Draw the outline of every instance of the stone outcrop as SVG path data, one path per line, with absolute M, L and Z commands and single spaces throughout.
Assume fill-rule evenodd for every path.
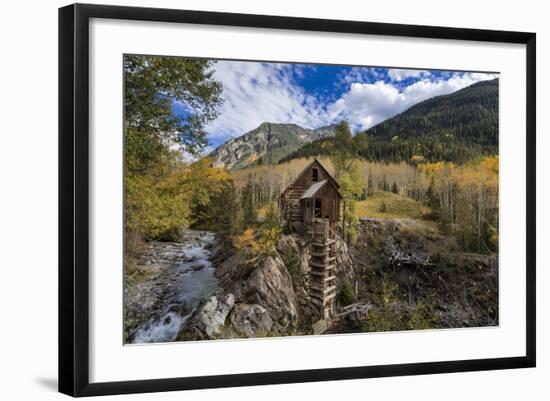
M 217 267 L 216 274 L 219 280 L 219 284 L 225 291 L 235 294 L 237 304 L 257 305 L 266 311 L 269 317 L 273 322 L 273 329 L 277 332 L 282 332 L 295 326 L 299 318 L 299 308 L 297 296 L 294 290 L 292 278 L 279 255 L 275 252 L 271 255 L 261 255 L 249 260 L 250 256 L 244 250 L 235 254 Z M 260 309 L 255 308 L 255 313 Z M 260 327 L 264 327 L 268 324 L 264 324 Z
M 310 256 L 309 247 L 306 241 L 300 236 L 295 233 L 290 235 L 282 235 L 277 245 L 277 251 L 291 275 L 293 280 L 294 291 L 297 297 L 301 316 L 302 324 L 306 326 L 312 323 L 312 319 L 317 314 L 317 309 L 311 300 L 309 292 L 310 272 L 309 260 Z
M 295 279 L 309 272 L 309 249 L 302 237 L 296 234 L 289 235 L 282 235 L 277 245 L 277 251 L 289 271 Z
M 210 339 L 215 338 L 221 331 L 225 324 L 227 316 L 232 309 L 235 303 L 235 297 L 230 293 L 219 297 L 214 295 L 205 300 L 198 308 L 191 318 L 190 324 L 186 325 L 185 332 L 190 333 L 193 337 L 203 339 Z
M 242 135 L 228 141 L 212 152 L 210 156 L 214 158 L 214 166 L 235 169 L 246 167 L 261 158 L 267 163 L 276 163 L 282 158 L 297 150 L 306 144 L 319 139 L 327 137 L 334 136 L 335 130 L 335 126 L 329 126 L 323 127 L 313 130 L 301 127 L 295 124 L 278 124 L 265 122 L 256 128 Z
M 262 306 L 268 310 L 274 321 L 278 322 L 285 325 L 289 323 L 292 324 L 298 320 L 298 302 L 293 287 L 292 279 L 286 267 L 279 256 L 275 255 L 266 257 L 258 268 L 255 269 L 243 286 L 240 299 L 252 303 L 256 303 Z
M 336 266 L 335 270 L 336 276 L 336 281 L 339 286 L 344 280 L 348 281 L 353 284 L 356 279 L 356 275 L 353 261 L 350 254 L 348 247 L 341 237 L 336 236 L 336 241 L 334 247 L 336 258 Z
M 243 303 L 235 305 L 229 316 L 230 327 L 235 331 L 239 337 L 261 337 L 267 335 L 271 330 L 274 323 L 268 311 L 263 307 L 257 304 L 246 304 Z
M 303 238 L 297 235 L 283 235 L 277 245 L 269 254 L 255 254 L 241 249 L 217 265 L 215 274 L 220 288 L 217 294 L 210 297 L 201 304 L 185 324 L 179 335 L 179 339 L 202 339 L 248 337 L 260 337 L 268 335 L 292 335 L 310 333 L 316 310 L 309 296 L 309 246 Z M 339 238 L 336 245 L 338 266 L 336 270 L 339 280 L 348 279 L 353 280 L 354 274 L 352 262 L 346 244 Z

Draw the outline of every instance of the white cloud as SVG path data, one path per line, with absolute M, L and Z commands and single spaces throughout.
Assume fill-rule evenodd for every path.
M 181 154 L 182 160 L 188 163 L 190 163 L 196 161 L 205 156 L 206 156 L 211 153 L 214 149 L 214 147 L 210 146 L 206 146 L 200 151 L 196 154 L 192 154 L 184 150 Z
M 336 101 L 326 102 L 306 93 L 295 81 L 295 77 L 304 72 L 299 67 L 288 64 L 238 62 L 220 61 L 215 66 L 215 78 L 223 83 L 223 92 L 222 96 L 225 100 L 221 107 L 219 117 L 206 127 L 211 141 L 217 145 L 230 137 L 238 136 L 257 127 L 263 122 L 294 123 L 307 128 L 317 128 L 321 126 L 336 123 L 344 119 L 348 120 L 354 130 L 364 130 L 407 109 L 417 103 L 435 96 L 451 93 L 481 80 L 492 79 L 496 75 L 477 73 L 462 73 L 436 74 L 420 70 L 406 70 L 392 69 L 387 72 L 392 81 L 384 82 L 385 70 L 372 68 L 364 69 L 354 68 L 345 76 L 340 77 L 339 81 L 345 85 L 346 90 Z M 407 75 L 419 79 L 406 87 L 400 86 L 395 82 L 405 79 Z
M 411 77 L 416 78 L 428 78 L 431 74 L 430 72 L 425 70 L 403 69 L 388 69 L 388 75 L 392 81 L 401 81 Z
M 345 119 L 356 129 L 364 130 L 400 113 L 415 104 L 433 97 L 454 92 L 481 80 L 491 79 L 497 76 L 491 74 L 469 73 L 455 74 L 446 80 L 422 79 L 408 86 L 401 90 L 391 83 L 380 81 L 373 83 L 353 83 L 348 91 L 339 99 L 327 107 L 330 118 L 334 121 Z
M 286 64 L 268 64 L 244 62 L 218 62 L 215 66 L 215 78 L 223 83 L 223 96 L 225 100 L 220 110 L 219 117 L 208 125 L 207 130 L 211 133 L 210 138 L 216 140 L 224 139 L 230 136 L 237 136 L 257 127 L 263 122 L 294 123 L 304 127 L 315 128 L 324 124 L 322 107 L 314 97 L 305 93 L 303 89 L 293 82 L 294 76 L 303 72 L 297 67 Z

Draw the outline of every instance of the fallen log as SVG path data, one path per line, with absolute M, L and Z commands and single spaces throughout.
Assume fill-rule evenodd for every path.
M 338 313 L 336 316 L 340 318 L 341 317 L 347 316 L 351 314 L 364 315 L 365 315 L 365 317 L 369 310 L 374 309 L 374 306 L 370 303 L 354 303 L 356 304 L 349 305 L 343 308 L 342 307 L 342 312 Z

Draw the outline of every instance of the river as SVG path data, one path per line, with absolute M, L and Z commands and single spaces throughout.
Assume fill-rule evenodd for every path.
M 170 342 L 175 340 L 180 329 L 193 313 L 201 301 L 214 293 L 218 287 L 218 281 L 215 275 L 215 269 L 209 259 L 211 253 L 210 249 L 215 240 L 215 235 L 210 232 L 188 230 L 184 236 L 185 240 L 181 244 L 181 249 L 185 262 L 176 264 L 169 268 L 164 274 L 168 276 L 170 290 L 166 291 L 157 308 L 161 312 L 136 328 L 132 343 L 137 344 L 141 343 Z

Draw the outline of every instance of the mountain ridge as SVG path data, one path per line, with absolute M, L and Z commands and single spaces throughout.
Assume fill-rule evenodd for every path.
M 334 125 L 325 126 L 315 129 L 304 128 L 294 123 L 278 123 L 264 122 L 256 128 L 226 142 L 209 154 L 214 160 L 214 167 L 225 167 L 231 169 L 237 169 L 246 167 L 250 165 L 263 163 L 268 164 L 276 163 L 289 154 L 297 150 L 307 143 L 334 135 L 335 129 Z
M 376 161 L 396 162 L 405 161 L 450 161 L 462 163 L 482 155 L 498 154 L 498 89 L 499 83 L 497 79 L 479 82 L 449 94 L 437 96 L 418 103 L 404 111 L 356 135 L 367 135 L 369 145 L 366 151 L 360 155 L 366 159 Z M 325 155 L 330 146 L 326 146 L 327 142 L 334 141 L 330 138 L 322 138 L 306 145 L 283 158 L 278 162 L 284 162 L 295 158 Z

